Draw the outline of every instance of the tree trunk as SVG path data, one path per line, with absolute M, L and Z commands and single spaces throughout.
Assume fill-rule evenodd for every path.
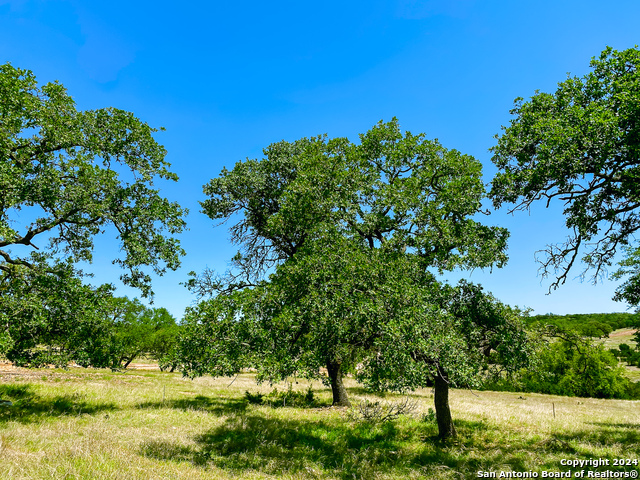
M 327 361 L 327 370 L 331 385 L 333 397 L 333 406 L 351 406 L 343 382 L 343 376 L 341 368 L 342 367 L 341 362 Z
M 434 398 L 436 417 L 440 439 L 443 439 L 455 437 L 457 434 L 452 420 L 448 397 L 449 391 L 449 384 L 447 380 L 439 370 L 435 380 L 435 393 Z

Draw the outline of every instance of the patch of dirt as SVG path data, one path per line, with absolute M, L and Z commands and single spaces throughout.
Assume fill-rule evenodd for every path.
M 127 368 L 126 370 L 143 370 L 158 371 L 160 370 L 158 365 L 153 363 L 131 363 Z
M 13 366 L 10 362 L 0 362 L 0 381 L 11 381 L 15 379 L 32 380 L 38 380 L 47 379 L 55 377 L 60 378 L 81 378 L 80 376 L 67 373 L 56 372 L 52 371 L 48 372 L 46 368 L 35 369 L 31 369 Z
M 54 371 L 54 367 L 33 369 L 18 367 L 9 362 L 0 362 L 0 381 L 10 381 L 17 378 L 28 380 L 41 380 L 45 377 L 50 378 L 81 378 L 88 374 L 92 376 L 96 375 L 95 371 L 89 371 L 85 374 L 83 369 L 83 375 L 78 375 L 71 372 L 60 372 L 60 370 Z M 150 363 L 131 363 L 127 369 L 121 371 L 159 371 L 158 365 Z M 75 366 L 70 365 L 71 369 Z
M 619 337 L 632 335 L 637 331 L 634 329 L 625 329 L 627 330 L 622 330 L 610 333 L 608 338 L 612 338 Z

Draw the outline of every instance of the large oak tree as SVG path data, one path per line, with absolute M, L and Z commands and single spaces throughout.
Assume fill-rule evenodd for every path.
M 499 266 L 505 261 L 506 229 L 485 226 L 477 220 L 484 194 L 480 163 L 472 157 L 446 148 L 420 134 L 402 133 L 395 119 L 388 123 L 379 122 L 355 144 L 343 138 L 317 137 L 273 144 L 266 149 L 264 159 L 239 162 L 204 187 L 209 198 L 202 203 L 204 212 L 216 221 L 232 221 L 231 239 L 241 247 L 229 272 L 219 275 L 209 271 L 192 281 L 192 288 L 214 297 L 189 311 L 182 351 L 186 371 L 191 374 L 230 374 L 245 365 L 257 368 L 260 379 L 275 380 L 291 375 L 319 376 L 321 367 L 326 368 L 326 381 L 332 385 L 334 405 L 346 405 L 349 401 L 341 379 L 344 373 L 378 351 L 382 327 L 398 315 L 408 319 L 403 302 L 407 291 L 421 291 L 419 297 L 426 300 L 435 283 L 434 274 L 452 269 Z M 441 376 L 440 388 L 449 388 L 448 372 L 442 369 L 428 371 Z
M 166 150 L 152 138 L 155 130 L 129 112 L 113 108 L 79 111 L 64 86 L 57 82 L 39 86 L 32 72 L 4 64 L 0 68 L 0 338 L 5 350 L 15 351 L 18 346 L 50 341 L 47 335 L 38 338 L 36 331 L 56 332 L 56 322 L 68 315 L 51 315 L 56 309 L 69 303 L 63 296 L 70 292 L 78 293 L 74 309 L 86 298 L 88 308 L 98 297 L 90 295 L 77 283 L 82 274 L 76 267 L 79 262 L 92 260 L 94 236 L 108 231 L 116 237 L 123 255 L 113 261 L 125 269 L 121 279 L 127 284 L 140 289 L 144 295 L 152 295 L 150 271 L 160 274 L 178 267 L 183 251 L 174 235 L 183 231 L 185 211 L 176 203 L 163 198 L 153 183 L 158 180 L 178 180 L 165 160 Z M 17 323 L 38 325 L 42 328 L 29 332 L 15 328 Z M 33 338 L 11 338 L 21 331 Z

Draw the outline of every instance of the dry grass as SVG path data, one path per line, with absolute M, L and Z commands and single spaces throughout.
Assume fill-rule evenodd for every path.
M 627 328 L 616 330 L 610 333 L 609 337 L 601 340 L 602 344 L 608 349 L 613 348 L 617 348 L 624 343 L 628 344 L 633 349 L 637 348 L 634 335 L 636 331 L 635 329 L 630 329 Z M 627 378 L 634 382 L 640 381 L 640 368 L 627 365 L 626 361 L 618 363 L 624 367 Z
M 607 349 L 612 348 L 618 348 L 620 344 L 624 343 L 629 344 L 632 349 L 636 348 L 636 343 L 634 339 L 635 329 L 630 329 L 627 328 L 616 330 L 610 333 L 608 337 L 603 339 L 602 342 Z
M 0 407 L 0 479 L 150 479 L 313 478 L 346 479 L 477 478 L 477 470 L 554 471 L 567 469 L 559 464 L 562 458 L 637 458 L 640 450 L 640 402 L 568 398 L 539 395 L 453 390 L 450 401 L 460 438 L 444 444 L 436 439 L 437 426 L 420 418 L 434 405 L 430 390 L 417 391 L 411 398 L 419 404 L 414 415 L 381 425 L 350 421 L 347 410 L 338 408 L 274 408 L 250 405 L 244 399 L 244 391 L 269 393 L 269 385 L 257 386 L 252 375 L 241 375 L 236 379 L 182 379 L 179 374 L 137 371 L 123 373 L 74 369 L 67 371 L 39 370 L 24 372 L 27 376 L 3 374 L 0 380 L 0 397 L 12 399 L 14 407 Z M 330 403 L 330 391 L 317 382 L 312 385 L 321 404 Z M 352 399 L 378 399 L 352 384 L 348 385 Z M 305 391 L 309 384 L 302 381 L 293 387 Z M 387 395 L 388 402 L 401 396 Z

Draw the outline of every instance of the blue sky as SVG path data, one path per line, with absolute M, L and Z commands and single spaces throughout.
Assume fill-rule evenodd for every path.
M 640 3 L 636 1 L 515 1 L 422 1 L 418 0 L 333 2 L 214 2 L 112 1 L 108 2 L 0 0 L 0 62 L 32 70 L 41 83 L 58 80 L 65 85 L 81 110 L 112 106 L 128 110 L 153 126 L 167 128 L 155 136 L 168 150 L 168 159 L 181 182 L 162 185 L 164 194 L 190 209 L 189 230 L 180 237 L 187 252 L 182 268 L 155 280 L 156 305 L 167 307 L 177 318 L 195 298 L 180 284 L 190 270 L 201 271 L 205 266 L 223 271 L 236 248 L 229 244 L 227 231 L 199 212 L 203 184 L 241 159 L 260 157 L 262 149 L 273 142 L 327 133 L 330 137 L 345 136 L 354 140 L 378 121 L 397 117 L 403 129 L 437 138 L 445 146 L 473 155 L 484 163 L 486 182 L 495 172 L 488 151 L 502 125 L 507 125 L 514 97 L 530 97 L 536 89 L 550 92 L 569 73 L 580 76 L 588 72 L 589 59 L 609 45 L 620 51 L 640 43 Z M 566 238 L 560 209 L 546 210 L 540 205 L 529 214 L 493 213 L 486 221 L 510 229 L 509 265 L 500 270 L 453 273 L 448 279 L 467 278 L 482 284 L 504 302 L 533 308 L 535 313 L 577 313 L 625 311 L 625 305 L 610 301 L 617 284 L 607 279 L 595 286 L 575 278 L 547 296 L 549 282 L 538 278 L 534 252 Z M 99 238 L 92 267 L 94 283 L 115 282 L 120 273 L 109 261 L 117 254 L 112 237 Z M 119 287 L 118 294 L 136 296 L 135 290 Z

